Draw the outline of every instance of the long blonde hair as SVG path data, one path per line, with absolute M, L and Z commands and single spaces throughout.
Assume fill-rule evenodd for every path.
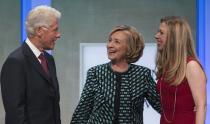
M 190 27 L 188 23 L 185 19 L 179 17 L 173 16 L 168 16 L 161 19 L 160 23 L 164 23 L 168 26 L 166 42 L 162 50 L 159 50 L 157 54 L 156 61 L 157 72 L 157 76 L 158 80 L 162 75 L 166 82 L 169 82 L 170 85 L 179 85 L 185 77 L 186 75 L 187 57 L 192 57 L 197 60 L 198 60 L 196 56 L 194 45 L 194 42 Z

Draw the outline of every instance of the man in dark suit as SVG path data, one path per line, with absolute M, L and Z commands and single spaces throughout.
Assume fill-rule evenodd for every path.
M 45 51 L 54 49 L 55 42 L 61 35 L 58 29 L 58 23 L 61 16 L 60 12 L 55 9 L 51 7 L 45 6 L 39 6 L 31 10 L 27 18 L 26 25 L 27 35 L 28 37 L 24 43 L 18 48 L 9 55 L 4 64 L 1 71 L 1 87 L 3 102 L 5 110 L 5 123 L 8 124 L 61 124 L 60 118 L 59 95 L 59 88 L 56 73 L 56 69 L 53 57 Z

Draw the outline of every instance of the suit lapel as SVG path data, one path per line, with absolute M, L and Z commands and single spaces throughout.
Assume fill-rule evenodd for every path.
M 32 51 L 26 43 L 23 43 L 22 47 L 23 49 L 23 53 L 25 54 L 26 58 L 34 67 L 38 72 L 39 73 L 40 73 L 43 78 L 44 78 L 49 82 L 50 82 L 50 78 L 44 71 L 41 65 L 36 57 L 33 53 Z
M 55 67 L 53 66 L 55 66 L 52 61 L 52 59 L 50 59 L 49 55 L 45 55 L 48 53 L 46 53 L 44 54 L 47 60 L 49 73 L 50 79 L 53 81 L 51 81 L 56 90 L 58 89 L 58 86 L 56 85 L 58 85 L 54 77 L 56 77 L 55 72 L 56 74 L 55 69 Z

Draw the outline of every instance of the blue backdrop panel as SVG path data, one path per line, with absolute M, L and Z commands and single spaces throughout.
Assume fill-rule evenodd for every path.
M 51 3 L 51 0 L 21 0 L 21 43 L 25 41 L 23 40 L 25 40 L 27 36 L 26 37 L 25 25 L 25 21 L 29 11 L 33 8 L 39 5 L 49 5 L 50 7 Z
M 197 31 L 196 35 L 197 38 L 196 45 L 198 56 L 203 67 L 206 73 L 207 79 L 207 111 L 206 120 L 206 124 L 210 124 L 210 88 L 210 80 L 209 82 L 210 76 L 210 57 L 208 54 L 210 53 L 209 49 L 210 51 L 210 28 L 209 30 L 210 24 L 210 13 L 209 15 L 210 9 L 210 0 L 197 0 L 196 4 L 197 4 L 196 10 L 197 14 Z
M 206 0 L 205 5 L 205 69 L 207 76 L 208 80 L 207 85 L 207 114 L 206 119 L 207 117 L 206 124 L 210 124 L 210 83 L 209 85 L 210 81 L 210 54 L 209 56 L 210 50 L 210 0 Z

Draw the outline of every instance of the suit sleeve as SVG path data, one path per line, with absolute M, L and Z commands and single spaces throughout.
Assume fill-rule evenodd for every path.
M 6 124 L 29 124 L 26 122 L 25 111 L 25 102 L 26 104 L 25 90 L 26 86 L 25 85 L 24 72 L 23 65 L 18 59 L 9 57 L 5 62 L 2 68 L 1 75 L 1 89 L 2 93 L 3 103 L 5 110 L 5 120 Z
M 152 107 L 159 113 L 161 112 L 160 99 L 159 95 L 156 90 L 156 84 L 154 80 L 151 75 L 151 71 L 149 69 L 148 72 L 146 74 L 147 84 L 146 82 L 147 86 L 146 85 L 147 89 L 146 91 L 145 95 L 146 93 L 146 98 Z
M 73 114 L 71 122 L 71 124 L 86 124 L 88 122 L 90 114 L 92 113 L 92 111 L 94 103 L 94 85 L 96 81 L 93 71 L 93 70 L 90 69 L 87 74 L 87 78 L 86 81 L 81 97 L 78 105 L 74 113 Z

